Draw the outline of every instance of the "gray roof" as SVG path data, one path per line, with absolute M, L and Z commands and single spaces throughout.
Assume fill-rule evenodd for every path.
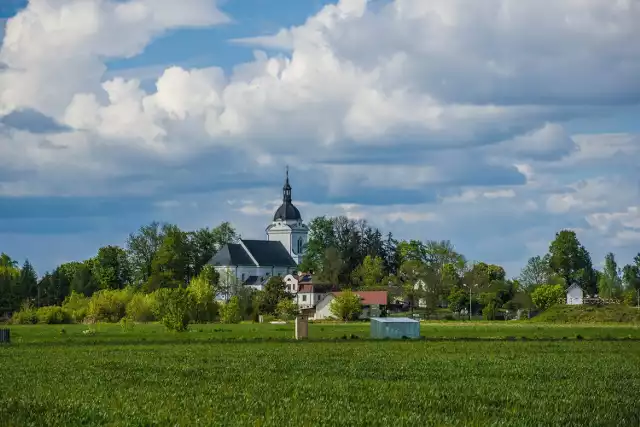
M 251 258 L 244 249 L 241 244 L 233 243 L 229 243 L 222 247 L 212 258 L 208 263 L 217 266 L 255 266 L 255 264 Z
M 377 318 L 372 318 L 369 320 L 374 320 L 383 323 L 419 323 L 419 321 L 405 317 L 386 317 L 382 318 L 376 317 Z
M 242 242 L 260 266 L 272 266 L 293 267 L 297 267 L 297 263 L 293 259 L 282 243 L 278 241 L 258 240 L 242 240 Z
M 212 258 L 208 263 L 217 266 L 256 266 L 256 261 L 258 266 L 297 267 L 296 263 L 281 242 L 276 241 L 258 240 L 241 240 L 241 243 L 230 243 L 221 248 Z

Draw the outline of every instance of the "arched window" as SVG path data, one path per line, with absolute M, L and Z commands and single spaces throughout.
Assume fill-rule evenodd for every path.
M 302 254 L 303 250 L 303 238 L 301 237 L 299 237 L 297 245 L 297 254 Z

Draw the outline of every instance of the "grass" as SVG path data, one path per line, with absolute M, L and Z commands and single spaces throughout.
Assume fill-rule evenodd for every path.
M 553 323 L 633 323 L 640 324 L 640 310 L 635 307 L 631 307 L 623 305 L 607 305 L 600 307 L 589 305 L 558 305 L 550 308 L 545 311 L 531 320 L 532 322 Z
M 635 340 L 607 341 L 601 338 L 640 338 L 636 326 L 557 326 L 522 323 L 431 323 L 422 324 L 422 334 L 442 341 L 372 341 L 361 339 L 367 337 L 368 324 L 311 324 L 310 333 L 318 342 L 287 342 L 293 333 L 291 325 L 195 325 L 185 334 L 168 333 L 160 325 L 139 325 L 126 332 L 117 325 L 96 325 L 96 335 L 83 335 L 84 325 L 11 327 L 13 345 L 0 347 L 0 426 L 144 425 L 353 426 L 411 425 L 590 426 L 636 426 L 640 424 L 637 402 L 640 397 L 640 342 Z M 527 340 L 501 341 L 497 338 L 528 336 Z M 328 341 L 352 334 L 360 339 Z M 460 341 L 456 338 L 488 338 L 483 341 Z M 561 338 L 557 341 L 534 341 L 538 338 Z M 250 341 L 268 336 L 275 341 Z M 585 340 L 560 339 L 582 335 Z

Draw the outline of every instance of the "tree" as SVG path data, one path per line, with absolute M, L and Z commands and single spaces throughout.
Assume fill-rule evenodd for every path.
M 640 253 L 634 257 L 633 264 L 624 265 L 623 270 L 622 279 L 624 283 L 625 289 L 630 290 L 640 290 Z
M 0 256 L 0 315 L 7 313 L 10 313 L 18 309 L 20 304 L 20 299 L 17 293 L 17 286 L 20 276 L 20 271 L 17 262 L 13 260 L 3 252 Z
M 228 222 L 224 222 L 214 229 L 204 228 L 188 233 L 188 237 L 193 266 L 193 275 L 197 276 L 214 254 L 226 244 L 238 242 L 239 236 L 234 227 Z
M 211 275 L 210 271 L 203 270 L 198 276 L 191 280 L 187 288 L 193 304 L 192 311 L 192 317 L 195 322 L 205 322 L 214 320 L 217 313 L 217 307 L 215 299 L 214 287 L 211 282 Z
M 260 300 L 259 313 L 264 314 L 276 314 L 276 309 L 279 302 L 286 299 L 291 299 L 291 295 L 287 293 L 285 284 L 281 276 L 274 276 L 269 278 L 269 279 L 265 285 Z
M 76 270 L 70 285 L 71 290 L 88 297 L 94 294 L 99 289 L 99 285 L 93 273 L 95 263 L 95 259 L 92 258 L 83 262 Z
M 344 263 L 338 251 L 335 247 L 328 247 L 325 252 L 320 265 L 320 269 L 317 275 L 320 281 L 336 285 L 341 284 L 341 273 L 344 267 Z
M 239 301 L 238 296 L 232 296 L 228 302 L 220 307 L 220 319 L 222 323 L 231 324 L 239 323 L 241 320 L 241 310 Z
M 156 254 L 162 243 L 164 238 L 164 234 L 160 223 L 154 221 L 148 225 L 141 227 L 137 233 L 131 233 L 127 240 L 127 250 L 131 264 L 135 283 L 139 286 L 148 281 L 152 271 L 152 264 Z
M 124 289 L 131 281 L 132 277 L 130 264 L 125 250 L 117 246 L 106 246 L 100 248 L 93 264 L 92 272 L 97 283 L 100 289 Z
M 292 299 L 283 299 L 278 302 L 276 309 L 276 313 L 278 317 L 283 320 L 290 320 L 295 318 L 298 313 L 298 306 L 294 303 Z
M 397 244 L 396 251 L 397 251 L 400 264 L 401 265 L 406 262 L 410 261 L 425 262 L 428 260 L 427 247 L 419 240 L 411 240 L 409 241 L 402 241 Z
M 566 287 L 576 284 L 580 286 L 588 293 L 594 295 L 597 291 L 597 278 L 593 268 L 590 256 L 588 252 L 580 243 L 574 231 L 568 230 L 562 230 L 557 233 L 555 238 L 551 243 L 549 249 L 549 265 L 552 271 L 563 279 Z
M 618 269 L 614 254 L 610 252 L 605 257 L 605 265 L 603 271 L 598 280 L 598 288 L 600 296 L 606 298 L 616 298 L 621 297 L 623 289 L 622 288 L 622 280 L 619 269 Z
M 307 272 L 317 272 L 321 269 L 326 250 L 330 247 L 335 246 L 335 240 L 333 220 L 322 215 L 311 220 L 309 224 L 309 238 L 305 249 L 305 253 L 302 262 L 299 267 L 300 271 Z
M 148 279 L 146 285 L 146 291 L 152 291 L 161 288 L 173 288 L 186 286 L 191 276 L 190 254 L 187 234 L 174 225 L 167 225 L 163 227 L 164 238 L 153 259 L 152 263 L 151 274 Z
M 38 285 L 38 279 L 37 274 L 34 268 L 27 258 L 24 263 L 20 271 L 20 276 L 18 280 L 18 286 L 20 299 L 21 301 L 28 299 L 33 301 L 37 300 L 38 292 L 37 283 Z
M 360 289 L 366 289 L 370 290 L 388 286 L 388 283 L 385 283 L 387 277 L 384 270 L 383 260 L 379 257 L 367 255 L 364 259 L 361 265 L 360 265 L 352 272 L 352 283 Z
M 469 305 L 469 293 L 460 287 L 453 287 L 448 297 L 449 307 L 453 313 L 458 313 L 459 317 L 464 309 L 468 309 Z
M 330 308 L 331 313 L 336 317 L 345 321 L 357 319 L 362 311 L 362 304 L 359 296 L 350 290 L 347 290 L 337 295 L 331 303 Z
M 565 295 L 565 291 L 562 285 L 541 285 L 534 290 L 531 294 L 532 301 L 538 309 L 544 310 L 555 304 L 560 303 L 563 299 Z
M 528 292 L 530 292 L 540 285 L 549 284 L 552 273 L 549 263 L 548 257 L 535 256 L 528 259 L 526 266 L 522 270 L 519 277 L 519 281 L 524 289 Z

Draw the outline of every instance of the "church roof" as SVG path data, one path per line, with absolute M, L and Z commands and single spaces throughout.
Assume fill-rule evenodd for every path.
M 247 240 L 241 239 L 239 243 L 233 243 L 227 244 L 217 252 L 208 263 L 217 266 L 267 266 L 290 267 L 297 267 L 296 263 L 281 242 L 277 241 L 259 240 Z
M 212 258 L 208 263 L 217 266 L 254 266 L 255 264 L 249 255 L 242 246 L 241 244 L 235 243 L 229 243 L 222 247 Z
M 258 240 L 242 240 L 242 242 L 247 249 L 260 266 L 277 266 L 296 267 L 297 265 L 282 243 L 278 241 Z
M 301 215 L 298 209 L 291 203 L 287 203 L 285 202 L 278 208 L 274 215 L 274 221 L 283 220 L 281 221 L 292 220 L 301 220 Z

